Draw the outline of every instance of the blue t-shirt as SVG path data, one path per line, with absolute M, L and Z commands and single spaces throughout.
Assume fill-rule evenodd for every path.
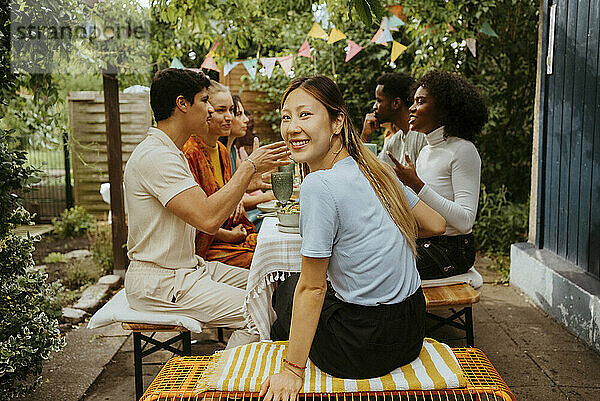
M 414 257 L 404 237 L 384 207 L 356 162 L 351 156 L 336 162 L 332 169 L 316 171 L 307 175 L 300 188 L 300 233 L 302 237 L 301 255 L 308 257 L 320 258 L 329 257 L 328 277 L 338 297 L 345 302 L 368 306 L 399 303 L 414 293 L 421 284 Z M 415 193 L 398 181 L 404 190 L 409 205 L 412 209 L 419 200 Z

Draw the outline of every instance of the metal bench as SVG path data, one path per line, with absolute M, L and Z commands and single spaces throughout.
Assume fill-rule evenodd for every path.
M 161 365 L 164 363 L 144 363 L 143 358 L 163 349 L 169 351 L 178 356 L 191 356 L 191 334 L 189 330 L 182 326 L 174 325 L 162 325 L 139 323 L 132 323 L 124 322 L 122 325 L 123 329 L 133 331 L 134 357 L 134 371 L 136 395 L 136 400 L 139 400 L 143 394 L 143 365 Z M 170 332 L 177 334 L 163 342 L 154 338 L 157 332 Z M 223 328 L 218 328 L 218 338 L 219 342 L 224 342 Z M 171 346 L 181 340 L 181 349 Z M 150 337 L 143 333 L 151 333 Z M 152 347 L 145 349 L 150 343 Z

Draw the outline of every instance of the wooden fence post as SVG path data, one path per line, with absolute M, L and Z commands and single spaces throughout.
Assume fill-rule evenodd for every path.
M 106 123 L 108 166 L 111 200 L 110 204 L 112 215 L 112 234 L 114 266 L 114 274 L 118 274 L 124 276 L 128 263 L 126 252 L 127 227 L 125 224 L 125 217 L 123 187 L 122 155 L 121 144 L 121 135 L 119 101 L 119 93 L 118 82 L 116 74 L 109 74 L 103 71 L 103 81 L 104 99 Z

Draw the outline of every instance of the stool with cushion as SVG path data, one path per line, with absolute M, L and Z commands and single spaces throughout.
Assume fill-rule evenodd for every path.
M 153 365 L 157 363 L 143 363 L 143 358 L 163 349 L 180 356 L 191 356 L 191 332 L 202 333 L 202 323 L 189 317 L 174 314 L 141 312 L 131 309 L 126 297 L 125 290 L 122 289 L 108 302 L 92 316 L 88 324 L 88 328 L 96 328 L 105 326 L 112 323 L 121 322 L 123 329 L 133 331 L 136 399 L 140 399 L 143 393 L 143 365 Z M 170 332 L 176 334 L 167 340 L 161 341 L 153 337 L 157 332 Z M 218 340 L 223 343 L 223 329 L 218 327 Z M 181 340 L 181 349 L 171 346 Z M 149 344 L 153 345 L 149 349 L 145 349 Z M 149 336 L 143 333 L 152 333 Z

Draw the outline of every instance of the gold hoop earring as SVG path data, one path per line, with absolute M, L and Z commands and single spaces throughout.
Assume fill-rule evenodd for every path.
M 343 147 L 343 140 L 342 142 L 339 150 L 335 152 L 332 151 L 331 153 L 335 155 L 337 155 L 342 151 Z M 331 149 L 332 145 L 332 140 L 334 135 L 338 135 L 332 133 L 331 137 L 330 135 L 329 145 L 329 149 Z

